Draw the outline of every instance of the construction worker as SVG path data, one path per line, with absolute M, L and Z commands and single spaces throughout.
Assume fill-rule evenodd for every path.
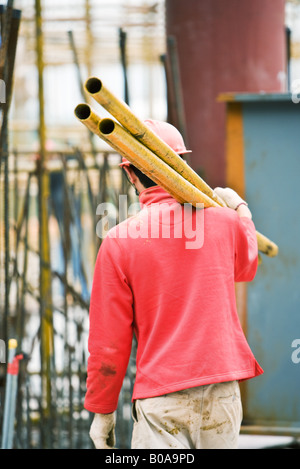
M 187 210 L 166 192 L 124 159 L 122 165 L 139 196 L 141 211 L 110 230 L 101 244 L 95 268 L 90 306 L 89 356 L 85 408 L 95 414 L 90 431 L 90 435 L 97 449 L 113 448 L 115 443 L 115 412 L 131 352 L 133 333 L 137 338 L 136 377 L 134 385 L 132 414 L 134 422 L 131 449 L 188 449 L 237 448 L 242 415 L 239 381 L 249 379 L 263 373 L 252 352 L 243 333 L 236 310 L 235 282 L 250 282 L 256 274 L 258 252 L 255 228 L 247 203 L 235 192 L 228 188 L 218 188 L 214 190 L 226 202 L 226 207 Z M 187 151 L 181 135 L 175 127 L 163 122 L 147 120 L 146 124 L 180 156 Z M 196 216 L 200 213 L 202 217 L 196 229 L 202 232 L 203 242 L 191 247 L 186 244 L 192 237 L 180 226 L 190 221 L 197 224 Z M 168 236 L 161 236 L 156 228 L 170 228 Z

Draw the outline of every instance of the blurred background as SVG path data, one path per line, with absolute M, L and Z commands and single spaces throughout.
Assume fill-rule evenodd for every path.
M 86 374 L 89 298 L 95 260 L 101 241 L 96 232 L 98 204 L 109 201 L 115 207 L 118 218 L 119 194 L 127 194 L 129 203 L 138 201 L 119 168 L 120 157 L 81 124 L 74 115 L 74 109 L 80 102 L 88 102 L 105 118 L 106 112 L 86 96 L 83 84 L 91 76 L 98 76 L 114 94 L 125 101 L 140 119 L 152 118 L 172 122 L 182 133 L 191 152 L 188 162 L 211 187 L 229 185 L 249 201 L 257 228 L 279 245 L 279 256 L 273 259 L 263 256 L 254 284 L 237 286 L 237 303 L 242 324 L 253 351 L 266 373 L 255 382 L 241 386 L 245 410 L 243 428 L 244 434 L 285 435 L 296 441 L 300 434 L 300 350 L 299 296 L 300 263 L 299 254 L 300 224 L 298 207 L 300 164 L 299 152 L 300 48 L 300 0 L 108 0 L 8 0 L 0 5 L 1 48 L 0 55 L 1 146 L 0 151 L 0 362 L 0 435 L 3 441 L 9 432 L 5 418 L 5 395 L 13 384 L 10 418 L 13 427 L 12 444 L 14 448 L 92 448 L 88 433 L 91 416 L 83 408 Z M 117 447 L 129 449 L 131 432 L 131 394 L 135 372 L 134 349 L 120 397 L 118 412 Z M 9 374 L 9 339 L 16 339 L 19 369 L 15 375 Z

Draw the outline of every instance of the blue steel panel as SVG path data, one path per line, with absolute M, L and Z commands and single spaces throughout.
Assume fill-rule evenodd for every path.
M 292 359 L 292 342 L 296 339 L 300 339 L 300 170 L 300 106 L 289 102 L 279 102 L 243 103 L 246 196 L 249 203 L 257 230 L 264 234 L 279 245 L 279 255 L 275 258 L 268 258 L 262 254 L 263 263 L 259 268 L 256 278 L 248 287 L 248 330 L 247 337 L 254 354 L 265 371 L 264 375 L 248 382 L 247 387 L 247 403 L 245 411 L 245 423 L 281 427 L 300 427 L 300 363 L 294 363 Z
M 225 98 L 228 97 L 227 101 L 234 102 L 244 102 L 242 103 L 251 102 L 265 102 L 276 101 L 276 102 L 280 101 L 284 101 L 288 102 L 292 100 L 292 93 L 268 93 L 262 92 L 258 94 L 256 93 L 237 93 L 233 94 L 229 92 L 221 95 Z

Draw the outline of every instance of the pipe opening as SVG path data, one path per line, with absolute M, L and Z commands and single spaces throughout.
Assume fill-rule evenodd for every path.
M 83 120 L 90 118 L 91 112 L 89 105 L 85 104 L 79 104 L 75 109 L 75 114 L 78 119 Z
M 99 125 L 100 132 L 106 135 L 112 133 L 115 127 L 115 124 L 113 120 L 108 118 L 106 118 L 102 120 Z
M 86 88 L 89 93 L 92 94 L 98 93 L 101 89 L 102 87 L 102 83 L 100 79 L 93 77 L 88 79 L 85 85 Z

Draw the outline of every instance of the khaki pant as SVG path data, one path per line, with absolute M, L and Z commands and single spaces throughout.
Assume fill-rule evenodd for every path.
M 167 448 L 190 449 L 236 449 L 238 445 L 238 440 L 242 418 L 242 408 L 238 381 L 229 382 L 207 385 L 172 393 L 157 397 L 137 400 L 134 402 L 132 412 L 134 423 L 132 438 L 132 449 L 163 449 Z

